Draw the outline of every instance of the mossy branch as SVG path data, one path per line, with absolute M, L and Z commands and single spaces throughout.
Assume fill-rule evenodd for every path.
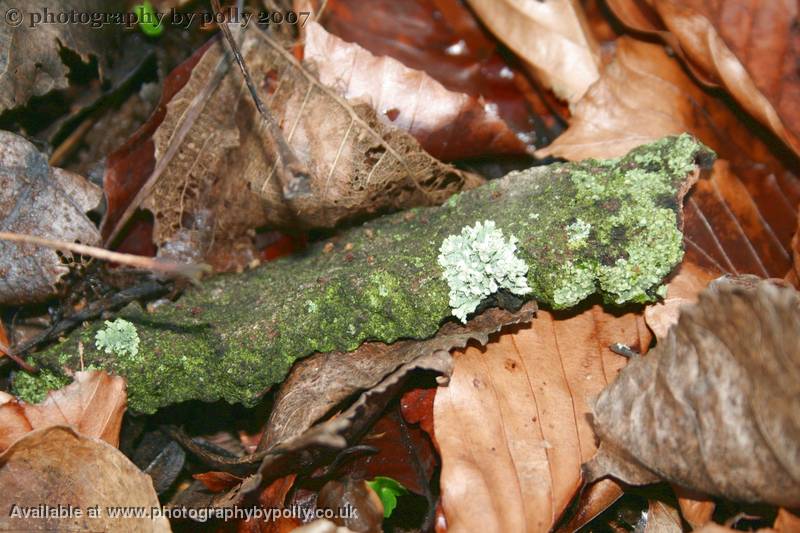
M 295 360 L 315 352 L 351 351 L 368 339 L 390 343 L 400 338 L 425 338 L 434 335 L 444 320 L 453 319 L 444 274 L 437 260 L 444 239 L 479 221 L 492 220 L 504 235 L 517 238 L 517 255 L 528 265 L 527 282 L 532 291 L 524 296 L 555 308 L 570 307 L 598 291 L 610 303 L 653 301 L 660 293 L 661 281 L 683 257 L 680 206 L 699 160 L 709 161 L 714 155 L 691 137 L 683 134 L 640 147 L 621 159 L 558 164 L 515 172 L 477 189 L 456 195 L 441 207 L 419 208 L 380 218 L 344 233 L 330 246 L 319 244 L 300 257 L 285 258 L 243 274 L 218 276 L 186 292 L 177 303 L 164 305 L 149 313 L 131 304 L 119 315 L 136 326 L 140 340 L 137 354 L 109 354 L 94 345 L 101 322 L 75 332 L 64 342 L 32 356 L 35 362 L 53 370 L 78 367 L 78 341 L 82 342 L 84 364 L 112 370 L 127 378 L 132 409 L 148 412 L 175 402 L 193 399 L 252 403 L 271 386 L 282 381 Z

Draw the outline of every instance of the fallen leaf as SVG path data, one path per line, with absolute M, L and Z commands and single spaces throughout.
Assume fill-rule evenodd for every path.
M 702 90 L 689 78 L 675 59 L 668 56 L 661 46 L 620 37 L 613 61 L 605 69 L 602 77 L 575 107 L 574 117 L 569 129 L 551 145 L 537 152 L 541 155 L 554 155 L 567 158 L 606 157 L 617 155 L 642 142 L 674 131 L 690 131 L 717 152 L 721 159 L 716 162 L 711 174 L 701 178 L 687 197 L 684 228 L 687 253 L 684 261 L 715 273 L 752 273 L 766 277 L 783 277 L 792 265 L 789 242 L 797 226 L 796 210 L 800 200 L 800 183 L 791 171 L 795 166 L 791 158 L 787 159 L 769 143 L 758 136 L 720 99 Z
M 120 50 L 121 25 L 108 23 L 97 29 L 87 24 L 49 23 L 42 19 L 46 9 L 53 16 L 70 13 L 123 12 L 124 2 L 117 0 L 45 0 L 34 5 L 13 0 L 1 0 L 0 11 L 5 15 L 5 23 L 0 26 L 0 40 L 3 44 L 2 60 L 0 64 L 0 112 L 24 105 L 34 96 L 42 96 L 54 90 L 68 88 L 69 67 L 61 60 L 62 49 L 67 49 L 77 54 L 87 64 L 92 57 L 96 58 L 100 77 L 106 77 L 113 61 L 111 51 Z M 32 26 L 32 22 L 37 22 L 37 16 L 42 27 Z
M 384 507 L 381 500 L 376 493 L 365 480 L 346 477 L 342 481 L 332 480 L 325 484 L 319 492 L 317 503 L 319 508 L 332 510 L 335 514 L 344 509 L 351 509 L 352 514 L 344 517 L 334 518 L 334 522 L 339 525 L 358 532 L 367 533 L 379 533 L 383 531 L 382 525 L 384 518 Z
M 118 376 L 111 376 L 103 371 L 76 372 L 72 383 L 61 389 L 49 392 L 44 401 L 38 404 L 31 404 L 16 399 L 9 395 L 0 398 L 0 453 L 8 448 L 17 440 L 32 431 L 53 426 L 68 426 L 83 436 L 102 439 L 115 447 L 119 447 L 119 435 L 127 398 L 124 379 Z
M 710 522 L 716 506 L 715 502 L 707 496 L 683 488 L 679 486 L 672 486 L 677 497 L 681 514 L 686 521 L 691 527 L 696 529 Z
M 161 256 L 194 260 L 223 255 L 256 226 L 326 227 L 360 214 L 415 205 L 440 203 L 455 191 L 480 183 L 480 179 L 444 165 L 419 148 L 414 138 L 398 129 L 384 126 L 366 103 L 351 105 L 322 83 L 279 44 L 255 27 L 246 32 L 241 48 L 267 108 L 283 129 L 284 136 L 311 175 L 311 194 L 285 199 L 275 163 L 275 151 L 264 134 L 263 124 L 249 94 L 243 88 L 240 72 L 229 67 L 231 61 L 219 42 L 212 44 L 195 65 L 187 84 L 168 102 L 166 116 L 153 134 L 156 163 L 152 174 L 125 209 L 128 214 L 141 205 L 154 215 L 154 240 Z M 317 118 L 321 115 L 328 117 L 321 124 Z
M 5 530 L 28 531 L 54 530 L 61 531 L 91 530 L 97 531 L 164 532 L 172 531 L 166 517 L 150 518 L 116 518 L 109 515 L 108 508 L 140 508 L 148 511 L 160 505 L 149 476 L 140 472 L 118 449 L 103 441 L 78 435 L 70 428 L 55 426 L 33 431 L 17 441 L 0 455 L 0 484 L 3 488 L 0 498 L 0 528 Z M 11 516 L 12 510 L 21 513 L 26 510 L 43 513 L 44 506 L 54 509 L 60 505 L 82 510 L 82 516 L 51 517 L 54 510 L 45 518 Z M 98 506 L 99 518 L 88 517 L 88 508 Z
M 645 528 L 643 533 L 682 533 L 683 529 L 682 527 L 680 514 L 676 508 L 664 502 L 656 500 L 650 500 L 648 503 L 648 508 Z
M 696 302 L 697 296 L 716 276 L 713 274 L 689 261 L 684 261 L 672 277 L 667 285 L 667 294 L 663 300 L 645 308 L 644 315 L 647 325 L 658 339 L 665 337 L 672 326 L 677 323 L 680 311 L 682 307 Z
M 530 321 L 536 311 L 536 304 L 532 301 L 517 312 L 511 312 L 497 308 L 493 308 L 477 315 L 465 325 L 454 322 L 445 323 L 435 336 L 427 340 L 402 340 L 388 344 L 375 342 L 365 343 L 352 352 L 332 352 L 316 354 L 295 364 L 289 376 L 283 382 L 277 394 L 265 433 L 258 449 L 265 449 L 300 435 L 340 403 L 358 392 L 374 387 L 397 368 L 418 358 L 437 351 L 463 347 L 472 339 L 481 344 L 488 342 L 488 335 L 497 331 L 505 325 Z
M 591 480 L 608 474 L 633 484 L 661 478 L 694 490 L 738 501 L 768 503 L 793 508 L 800 504 L 800 473 L 796 459 L 800 453 L 800 374 L 800 342 L 793 338 L 800 330 L 800 297 L 794 289 L 774 285 L 770 281 L 752 282 L 750 286 L 723 279 L 701 294 L 697 304 L 683 311 L 678 323 L 648 356 L 631 361 L 616 380 L 601 394 L 594 409 L 595 428 L 602 441 L 600 452 L 586 467 Z
M 100 190 L 80 176 L 58 168 L 49 167 L 45 156 L 38 151 L 33 144 L 13 133 L 0 131 L 0 145 L 4 146 L 0 160 L 0 231 L 26 234 L 66 241 L 78 241 L 83 244 L 94 245 L 99 242 L 99 232 L 86 213 L 100 204 Z M 55 294 L 60 281 L 70 270 L 59 252 L 31 244 L 14 243 L 0 240 L 0 305 L 15 305 L 41 301 Z
M 754 3 L 748 0 L 731 0 L 719 3 L 705 0 L 609 0 L 609 7 L 626 25 L 641 31 L 656 33 L 685 58 L 687 64 L 702 81 L 724 87 L 750 114 L 767 126 L 796 152 L 800 154 L 800 115 L 795 104 L 800 96 L 800 79 L 796 66 L 800 58 L 796 22 L 800 12 L 797 3 L 787 0 Z
M 613 479 L 602 479 L 586 486 L 578 498 L 576 508 L 567 522 L 558 527 L 556 533 L 574 533 L 590 522 L 606 510 L 625 493 L 621 485 Z
M 540 311 L 531 324 L 501 336 L 483 349 L 470 347 L 454 356 L 455 369 L 449 385 L 438 389 L 434 404 L 434 431 L 442 462 L 441 486 L 443 507 L 449 531 L 550 531 L 581 485 L 581 464 L 595 453 L 595 437 L 587 418 L 592 400 L 615 376 L 626 360 L 607 349 L 611 343 L 621 342 L 642 350 L 649 345 L 649 334 L 640 316 L 628 313 L 617 317 L 603 312 L 599 305 L 571 316 Z
M 313 64 L 322 83 L 335 89 L 349 101 L 366 101 L 377 113 L 377 118 L 386 125 L 408 131 L 428 153 L 439 159 L 450 160 L 501 154 L 525 154 L 528 148 L 482 99 L 451 91 L 422 71 L 411 69 L 391 57 L 374 55 L 357 44 L 348 43 L 328 32 L 319 23 L 311 22 L 305 28 L 304 61 Z
M 800 516 L 782 508 L 778 510 L 778 512 L 773 527 L 777 531 L 781 533 L 789 533 L 795 531 L 800 531 Z
M 416 0 L 412 2 L 397 2 L 393 0 L 371 0 L 369 10 L 364 10 L 361 0 L 314 0 L 309 8 L 318 12 L 323 4 L 319 20 L 328 31 L 348 42 L 356 43 L 376 55 L 393 57 L 408 67 L 425 72 L 449 90 L 485 99 L 502 120 L 531 144 L 547 144 L 562 128 L 561 120 L 567 113 L 557 100 L 541 93 L 529 80 L 518 64 L 507 54 L 502 53 L 498 42 L 479 22 L 467 5 L 459 0 Z M 558 116 L 554 116 L 554 107 L 558 109 Z
M 552 89 L 558 96 L 572 104 L 578 101 L 592 84 L 599 78 L 600 58 L 599 48 L 589 30 L 581 4 L 573 0 L 552 0 L 545 2 L 518 0 L 504 0 L 500 2 L 488 0 L 468 0 L 469 4 L 488 28 L 513 51 L 526 62 L 529 68 L 545 86 Z

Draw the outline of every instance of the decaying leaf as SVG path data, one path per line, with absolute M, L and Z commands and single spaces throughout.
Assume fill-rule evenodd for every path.
M 539 79 L 559 96 L 571 104 L 578 101 L 599 76 L 600 56 L 598 45 L 588 29 L 583 10 L 579 2 L 572 0 L 552 0 L 545 2 L 518 0 L 468 0 L 469 4 L 496 36 L 520 56 Z
M 541 311 L 533 322 L 501 336 L 483 349 L 470 347 L 454 356 L 455 369 L 449 385 L 438 389 L 434 405 L 434 430 L 442 461 L 441 487 L 443 508 L 449 531 L 550 531 L 581 485 L 581 463 L 595 455 L 595 438 L 587 418 L 593 398 L 615 377 L 626 360 L 607 349 L 611 343 L 622 342 L 642 350 L 649 345 L 649 334 L 641 317 L 630 313 L 615 317 L 596 306 L 568 318 Z
M 149 477 L 141 472 L 116 448 L 101 440 L 84 437 L 65 427 L 57 426 L 33 431 L 18 441 L 0 455 L 0 486 L 4 487 L 0 495 L 0 529 L 16 531 L 68 531 L 87 530 L 98 531 L 171 532 L 169 521 L 164 517 L 149 518 L 111 517 L 107 509 L 116 507 L 139 508 L 149 511 L 161 507 Z M 59 505 L 81 510 L 81 515 L 62 513 L 67 516 L 52 515 Z M 97 506 L 98 518 L 88 516 L 89 508 Z M 45 506 L 51 509 L 44 518 Z
M 667 286 L 667 293 L 664 300 L 649 306 L 643 311 L 648 326 L 659 339 L 666 336 L 671 326 L 677 323 L 680 311 L 683 306 L 696 302 L 697 296 L 716 276 L 688 261 L 684 261 L 670 280 Z
M 264 134 L 264 126 L 238 71 L 229 68 L 231 59 L 219 42 L 212 44 L 196 64 L 186 85 L 169 101 L 165 118 L 153 135 L 156 165 L 150 179 L 127 208 L 142 205 L 155 215 L 154 240 L 161 256 L 186 257 L 213 255 L 212 247 L 229 245 L 249 229 L 263 225 L 305 227 L 331 226 L 344 219 L 387 209 L 439 203 L 460 189 L 478 184 L 480 180 L 441 163 L 422 150 L 411 135 L 384 125 L 366 103 L 351 105 L 333 90 L 321 84 L 317 78 L 267 35 L 255 28 L 245 31 L 241 47 L 249 68 L 256 78 L 261 97 L 282 129 L 284 137 L 311 174 L 311 194 L 284 200 L 283 185 L 276 171 L 275 150 Z
M 645 529 L 644 527 L 644 533 L 682 533 L 683 529 L 680 515 L 677 508 L 665 502 L 657 500 L 649 500 L 648 507 Z
M 25 434 L 35 430 L 58 425 L 69 426 L 83 436 L 102 439 L 115 447 L 119 445 L 119 435 L 126 404 L 125 380 L 118 376 L 112 376 L 102 371 L 76 372 L 74 382 L 62 389 L 51 391 L 42 403 L 32 404 L 19 401 L 9 396 L 4 399 L 0 396 L 0 452 L 6 449 Z
M 677 324 L 648 356 L 631 361 L 615 382 L 602 393 L 594 409 L 595 428 L 602 440 L 600 452 L 586 467 L 592 480 L 608 474 L 633 484 L 661 478 L 698 491 L 738 501 L 762 502 L 794 508 L 800 505 L 800 343 L 800 297 L 796 291 L 764 281 L 736 282 L 723 279 L 701 294 L 697 304 L 684 310 Z
M 82 60 L 88 63 L 91 57 L 96 57 L 101 77 L 107 75 L 110 67 L 109 51 L 119 50 L 120 24 L 106 24 L 98 28 L 92 27 L 88 24 L 48 23 L 44 18 L 44 12 L 49 11 L 51 17 L 72 13 L 122 12 L 125 4 L 122 0 L 44 0 L 34 5 L 27 2 L 12 0 L 1 0 L 0 9 L 6 19 L 0 26 L 0 112 L 26 104 L 31 97 L 43 95 L 53 90 L 67 88 L 69 68 L 62 62 L 61 49 L 65 48 L 79 55 Z M 32 28 L 31 23 L 38 23 Z
M 366 101 L 377 113 L 377 117 L 386 125 L 408 131 L 428 153 L 442 160 L 449 160 L 493 154 L 525 154 L 527 147 L 482 99 L 451 91 L 422 71 L 411 69 L 391 57 L 374 55 L 357 44 L 348 43 L 328 32 L 319 23 L 313 22 L 305 26 L 304 61 L 312 63 L 322 83 L 333 88 L 350 101 Z
M 490 309 L 478 315 L 464 325 L 454 322 L 445 323 L 435 336 L 427 340 L 402 340 L 389 344 L 373 342 L 366 343 L 353 352 L 331 352 L 318 354 L 305 359 L 296 364 L 278 392 L 265 434 L 258 448 L 266 449 L 303 433 L 338 404 L 355 393 L 375 386 L 398 367 L 419 357 L 437 351 L 464 347 L 472 339 L 483 345 L 488 341 L 488 336 L 506 325 L 529 322 L 536 310 L 535 302 L 531 302 L 515 313 L 497 308 Z
M 37 150 L 34 145 L 16 134 L 0 131 L 0 143 L 3 147 L 0 157 L 0 231 L 25 234 L 65 241 L 78 241 L 83 244 L 94 245 L 99 242 L 99 231 L 86 214 L 100 203 L 100 190 L 80 176 L 48 165 L 46 157 Z M 0 241 L 0 305 L 12 305 L 41 301 L 56 293 L 56 286 L 69 269 L 58 252 L 40 246 Z
M 747 0 L 728 0 L 722 3 L 705 0 L 609 0 L 609 6 L 625 24 L 638 30 L 658 34 L 675 50 L 683 55 L 687 64 L 701 80 L 711 84 L 723 86 L 748 112 L 771 129 L 796 152 L 800 154 L 800 117 L 796 103 L 800 95 L 800 77 L 797 72 L 797 63 L 800 58 L 796 22 L 800 12 L 797 3 L 790 0 L 755 2 Z

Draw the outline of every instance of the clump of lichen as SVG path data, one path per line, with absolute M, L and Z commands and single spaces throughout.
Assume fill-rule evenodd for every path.
M 483 299 L 501 289 L 505 289 L 514 294 L 523 295 L 532 292 L 526 280 L 527 264 L 516 256 L 517 248 L 517 239 L 513 236 L 506 240 L 502 232 L 491 219 L 462 228 L 461 234 L 448 236 L 441 245 L 437 263 L 444 269 L 444 277 L 450 289 L 449 302 L 454 315 L 465 323 L 468 315 L 476 309 Z
M 134 357 L 138 354 L 140 340 L 136 328 L 131 322 L 118 318 L 112 322 L 110 321 L 105 321 L 105 328 L 98 331 L 95 336 L 95 345 L 97 349 L 109 354 Z
M 71 382 L 70 378 L 65 376 L 59 375 L 47 369 L 43 369 L 37 374 L 31 374 L 27 372 L 20 371 L 15 374 L 13 384 L 13 392 L 20 398 L 29 403 L 40 403 L 46 398 L 49 391 L 59 389 L 65 386 Z

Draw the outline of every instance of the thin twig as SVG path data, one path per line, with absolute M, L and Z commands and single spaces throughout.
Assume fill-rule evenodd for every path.
M 28 372 L 33 373 L 37 373 L 38 369 L 24 361 L 22 358 L 17 355 L 7 346 L 4 343 L 0 342 L 0 354 L 4 354 L 9 359 L 15 362 L 22 368 Z
M 221 22 L 219 26 L 232 53 L 243 75 L 246 84 L 258 111 L 267 127 L 267 133 L 272 143 L 276 147 L 277 167 L 283 185 L 283 194 L 285 198 L 289 199 L 307 195 L 311 193 L 309 173 L 304 164 L 299 160 L 291 147 L 286 140 L 281 129 L 263 103 L 257 91 L 243 57 L 227 23 Z M 221 10 L 219 0 L 212 0 L 212 5 L 216 16 L 220 16 Z
M 89 303 L 85 308 L 71 316 L 66 317 L 51 327 L 43 334 L 15 348 L 14 353 L 23 354 L 33 348 L 57 338 L 64 333 L 85 321 L 91 320 L 99 316 L 106 311 L 117 309 L 135 300 L 157 296 L 168 292 L 169 286 L 156 281 L 148 281 L 120 291 L 106 298 Z
M 196 265 L 130 254 L 115 252 L 106 249 L 75 243 L 48 239 L 30 235 L 7 232 L 0 232 L 0 240 L 22 243 L 32 244 L 58 250 L 63 250 L 78 254 L 87 256 L 106 261 L 114 262 L 145 270 L 162 272 L 185 277 L 196 281 L 202 273 L 210 271 L 210 267 L 204 264 Z

